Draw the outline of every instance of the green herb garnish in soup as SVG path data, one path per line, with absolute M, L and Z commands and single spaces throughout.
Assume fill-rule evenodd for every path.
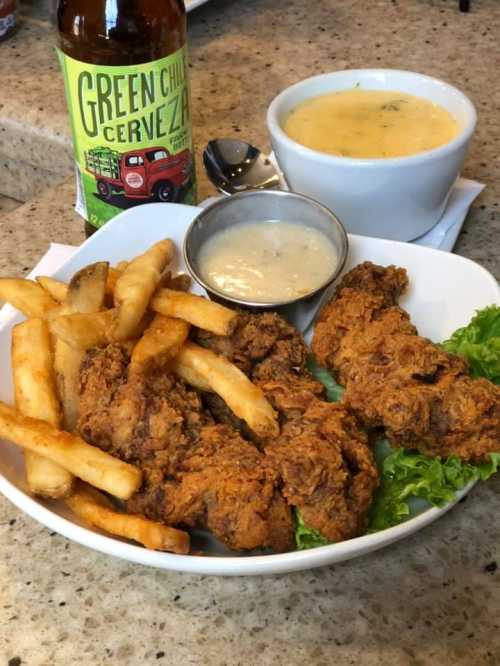
M 401 92 L 385 90 L 368 90 L 354 88 L 308 99 L 292 110 L 284 120 L 283 129 L 292 139 L 309 148 L 334 155 L 358 158 L 385 158 L 406 156 L 433 149 L 451 141 L 460 131 L 460 124 L 446 109 L 426 99 Z

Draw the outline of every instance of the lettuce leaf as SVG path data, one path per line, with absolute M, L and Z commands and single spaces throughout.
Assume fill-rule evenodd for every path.
M 296 548 L 299 550 L 303 550 L 325 545 L 329 543 L 327 539 L 322 536 L 320 532 L 312 528 L 306 526 L 298 509 L 296 507 L 294 511 L 295 517 L 295 522 L 296 526 L 295 533 L 295 538 Z
M 468 325 L 455 331 L 451 337 L 441 344 L 446 351 L 458 354 L 466 358 L 469 363 L 471 376 L 475 378 L 486 377 L 496 384 L 500 384 L 500 306 L 492 305 L 476 312 L 475 316 Z
M 325 369 L 318 364 L 313 357 L 309 357 L 307 363 L 307 367 L 314 378 L 325 386 L 328 401 L 333 402 L 340 400 L 344 392 L 344 388 L 336 382 L 332 375 Z
M 488 479 L 500 466 L 500 453 L 489 453 L 490 460 L 480 465 L 465 463 L 455 456 L 444 459 L 437 457 L 431 458 L 414 451 L 397 449 L 386 455 L 381 464 L 381 484 L 376 493 L 370 516 L 369 532 L 379 531 L 400 523 L 411 517 L 414 497 L 425 501 L 426 505 L 441 507 L 455 499 L 457 491 L 463 488 L 472 481 Z M 421 502 L 417 509 L 423 509 Z
M 488 479 L 500 469 L 500 453 L 489 453 L 490 461 L 488 462 L 477 465 L 478 473 L 480 479 L 484 481 Z

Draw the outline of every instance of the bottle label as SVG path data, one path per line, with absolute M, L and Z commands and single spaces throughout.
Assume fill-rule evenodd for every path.
M 15 0 L 0 0 L 0 39 L 7 36 L 14 29 L 16 20 L 15 19 Z
M 98 228 L 121 211 L 139 203 L 158 202 L 195 203 L 196 198 L 186 46 L 164 58 L 144 64 L 131 66 L 108 66 L 92 65 L 73 59 L 59 50 L 58 54 L 65 80 L 66 93 L 72 128 L 76 167 L 77 189 L 77 210 L 91 225 Z

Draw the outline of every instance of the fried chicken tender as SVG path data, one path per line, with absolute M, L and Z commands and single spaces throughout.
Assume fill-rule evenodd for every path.
M 333 372 L 340 383 L 346 387 L 344 402 L 368 428 L 385 428 L 389 440 L 395 446 L 417 449 L 426 454 L 446 456 L 454 454 L 467 461 L 481 461 L 490 452 L 500 451 L 500 389 L 486 380 L 472 380 L 468 375 L 468 366 L 464 359 L 444 351 L 427 339 L 419 337 L 407 314 L 395 304 L 408 283 L 405 271 L 391 266 L 386 268 L 365 262 L 346 275 L 335 298 L 323 309 L 314 334 L 313 351 L 320 362 Z
M 337 377 L 341 380 L 341 364 L 335 355 L 342 349 L 343 353 L 356 352 L 359 333 L 375 338 L 382 334 L 392 334 L 397 333 L 416 334 L 416 330 L 406 312 L 397 306 L 398 299 L 408 286 L 406 270 L 392 266 L 386 268 L 374 265 L 370 262 L 365 262 L 357 266 L 344 276 L 336 296 L 322 310 L 315 326 L 312 349 L 317 361 L 322 365 L 335 371 Z
M 282 484 L 282 493 L 290 505 L 298 508 L 304 521 L 308 526 L 316 529 L 329 541 L 337 542 L 357 536 L 366 528 L 368 512 L 372 502 L 372 498 L 379 481 L 379 474 L 365 433 L 359 429 L 354 417 L 341 405 L 316 401 L 301 417 L 291 421 L 284 426 L 281 436 L 274 442 L 268 444 L 265 451 L 267 464 L 279 474 Z
M 229 426 L 214 425 L 212 416 L 203 407 L 198 393 L 188 387 L 165 368 L 158 368 L 143 374 L 128 374 L 129 352 L 117 343 L 104 348 L 88 350 L 81 369 L 79 432 L 88 441 L 122 459 L 138 465 L 144 472 L 144 485 L 126 504 L 130 511 L 170 525 L 185 525 L 210 529 L 224 544 L 235 550 L 271 547 L 278 551 L 290 549 L 292 545 L 293 526 L 291 512 L 278 491 L 276 474 L 265 466 L 263 455 Z
M 431 414 L 431 428 L 421 445 L 421 450 L 430 455 L 457 455 L 462 459 L 477 463 L 485 460 L 490 452 L 500 452 L 500 388 L 485 379 L 472 380 L 469 376 L 459 376 L 455 382 L 449 384 L 442 396 L 433 406 Z
M 270 312 L 256 313 L 241 312 L 233 335 L 226 337 L 217 336 L 203 331 L 196 331 L 195 336 L 198 343 L 226 357 L 248 375 L 253 382 L 261 388 L 269 401 L 278 414 L 281 424 L 304 413 L 311 402 L 324 396 L 324 387 L 312 377 L 306 367 L 306 363 L 309 351 L 299 332 L 278 314 Z M 221 399 L 216 396 L 206 396 L 206 404 L 218 420 L 239 428 L 246 436 L 256 440 L 255 436 L 230 413 Z
M 341 288 L 350 288 L 363 291 L 365 293 L 371 293 L 383 298 L 385 307 L 396 304 L 400 297 L 407 289 L 409 284 L 407 273 L 405 269 L 393 265 L 387 266 L 380 266 L 368 261 L 365 261 L 357 265 L 343 277 Z
M 284 362 L 285 367 L 289 365 L 303 366 L 307 357 L 307 349 L 298 331 L 275 312 L 252 313 L 241 311 L 238 317 L 236 326 L 231 336 L 217 336 L 211 333 L 197 329 L 195 336 L 198 344 L 210 348 L 215 352 L 224 356 L 237 365 L 245 374 L 250 375 L 255 365 L 272 356 L 279 356 L 276 362 Z M 278 354 L 277 344 L 283 340 L 292 343 L 287 349 L 285 353 Z
M 157 369 L 146 374 L 137 374 L 127 377 L 130 356 L 127 350 L 118 344 L 111 344 L 104 348 L 96 348 L 88 351 L 82 364 L 80 383 L 80 409 L 78 429 L 83 438 L 123 460 L 137 464 L 145 471 L 147 479 L 173 473 L 179 462 L 197 439 L 202 426 L 212 423 L 212 418 L 204 412 L 197 392 L 163 369 Z
M 226 425 L 215 425 L 202 430 L 198 444 L 183 461 L 174 481 L 169 481 L 164 485 L 163 518 L 169 524 L 181 524 L 193 527 L 208 528 L 220 541 L 233 550 L 250 550 L 263 547 L 270 547 L 276 552 L 282 552 L 293 548 L 293 524 L 290 509 L 279 492 L 277 485 L 277 474 L 264 464 L 264 456 L 252 445 L 241 438 L 236 431 Z
M 260 386 L 280 417 L 282 432 L 278 439 L 258 442 L 265 454 L 266 463 L 279 477 L 282 495 L 290 506 L 298 508 L 306 524 L 320 531 L 330 541 L 340 541 L 360 534 L 366 525 L 367 515 L 380 477 L 365 435 L 359 428 L 354 417 L 343 407 L 322 401 L 324 397 L 324 387 L 312 377 L 306 367 L 306 361 L 309 351 L 297 330 L 275 313 L 247 314 L 243 313 L 232 337 L 223 339 L 203 333 L 199 334 L 198 341 L 227 356 L 232 362 L 239 363 L 252 380 Z M 247 436 L 244 429 L 228 417 L 218 399 L 207 396 L 207 403 L 216 420 L 231 422 Z

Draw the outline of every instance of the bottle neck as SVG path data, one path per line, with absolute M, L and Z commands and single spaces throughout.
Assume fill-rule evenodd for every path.
M 64 53 L 78 60 L 92 64 L 118 66 L 147 63 L 168 56 L 183 46 L 186 41 L 186 16 L 183 0 L 60 0 L 57 12 L 59 35 L 59 46 Z

